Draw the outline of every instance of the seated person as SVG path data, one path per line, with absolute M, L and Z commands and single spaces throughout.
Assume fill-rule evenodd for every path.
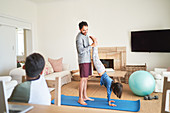
M 110 99 L 111 94 L 112 90 L 114 94 L 119 98 L 121 98 L 123 86 L 121 83 L 115 82 L 108 76 L 105 70 L 105 68 L 101 61 L 100 60 L 98 56 L 98 48 L 96 47 L 97 45 L 97 42 L 95 38 L 90 36 L 90 37 L 93 41 L 93 43 L 95 43 L 96 46 L 94 48 L 93 46 L 92 58 L 93 56 L 93 62 L 96 69 L 98 73 L 101 77 L 100 83 L 101 87 L 103 84 L 107 89 L 107 94 L 108 102 L 109 106 L 116 106 L 115 104 L 111 104 L 111 102 L 115 102 Z
M 35 104 L 50 105 L 51 103 L 51 96 L 49 91 L 45 80 L 44 75 L 41 75 L 45 65 L 45 61 L 42 55 L 41 55 L 37 53 L 34 53 L 30 55 L 26 58 L 25 66 L 26 74 L 26 81 L 22 83 L 17 85 L 13 91 L 12 95 L 11 96 L 8 101 L 11 102 L 21 102 Z

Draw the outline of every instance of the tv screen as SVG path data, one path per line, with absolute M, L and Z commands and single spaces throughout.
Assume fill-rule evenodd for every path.
M 162 30 L 156 30 L 140 31 L 131 31 L 131 48 L 132 52 L 170 52 L 170 29 L 166 29 Z

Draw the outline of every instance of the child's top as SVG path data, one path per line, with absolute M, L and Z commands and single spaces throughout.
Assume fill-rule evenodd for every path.
M 35 104 L 50 105 L 51 103 L 51 97 L 47 84 L 45 80 L 44 75 L 40 75 L 38 79 L 24 82 L 20 84 L 17 85 L 14 90 L 11 96 L 8 101 L 13 102 L 21 102 Z
M 112 100 L 110 98 L 112 90 L 111 85 L 113 80 L 108 76 L 106 72 L 102 75 L 100 82 L 101 87 L 103 84 L 107 89 L 107 95 L 108 101 Z

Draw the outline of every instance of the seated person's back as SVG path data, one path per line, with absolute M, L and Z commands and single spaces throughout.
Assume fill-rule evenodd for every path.
M 11 96 L 8 101 L 13 102 L 22 102 L 36 104 L 50 105 L 51 103 L 51 96 L 49 91 L 45 80 L 43 75 L 41 75 L 44 68 L 45 64 L 44 58 L 39 54 L 37 53 L 33 53 L 35 54 L 32 54 L 26 58 L 25 66 L 26 74 L 26 79 L 28 80 L 16 86 Z

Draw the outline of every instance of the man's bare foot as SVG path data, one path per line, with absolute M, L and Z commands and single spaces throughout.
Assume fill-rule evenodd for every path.
M 88 97 L 83 99 L 84 101 L 89 100 L 90 101 L 94 101 L 94 99 L 92 99 Z
M 80 99 L 79 99 L 78 102 L 79 103 L 82 105 L 87 105 L 86 101 L 85 103 L 84 100 Z

